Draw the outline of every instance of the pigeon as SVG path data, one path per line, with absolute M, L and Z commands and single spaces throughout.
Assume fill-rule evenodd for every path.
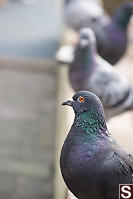
M 96 37 L 97 43 L 97 50 L 100 56 L 101 56 L 112 65 L 116 64 L 122 57 L 125 53 L 127 48 L 128 43 L 128 39 L 127 28 L 131 17 L 133 13 L 133 2 L 126 2 L 119 7 L 114 14 L 110 23 L 103 26 L 96 26 L 98 27 L 94 29 Z
M 98 2 L 99 1 L 93 0 L 65 0 L 64 7 L 64 17 L 66 24 L 77 31 L 84 27 L 89 27 L 93 29 L 97 26 L 105 24 L 109 24 L 108 23 L 110 19 L 109 15 L 108 15 Z
M 60 166 L 62 175 L 65 182 L 69 190 L 79 199 L 104 199 L 119 199 L 119 184 L 133 184 L 133 159 L 132 155 L 127 152 L 121 147 L 117 143 L 111 136 L 108 131 L 105 119 L 104 112 L 100 99 L 94 94 L 88 91 L 80 91 L 75 94 L 71 100 L 64 101 L 62 105 L 67 105 L 72 107 L 75 113 L 75 116 L 73 124 L 62 147 L 60 158 Z
M 68 5 L 66 8 L 66 13 L 65 17 L 66 21 L 69 25 L 70 26 L 77 31 L 84 27 L 88 27 L 92 29 L 95 33 L 97 42 L 97 49 L 100 56 L 101 56 L 107 61 L 113 65 L 115 64 L 121 59 L 125 52 L 127 48 L 128 41 L 127 28 L 131 17 L 133 13 L 133 2 L 126 2 L 121 5 L 115 12 L 111 19 L 97 3 L 92 3 L 95 8 L 95 4 L 98 6 L 99 10 L 101 10 L 101 12 L 93 8 L 88 4 L 90 4 L 87 0 L 88 6 L 81 6 L 87 1 L 83 0 L 75 0 L 68 1 Z M 95 17 L 89 13 L 94 12 L 97 17 Z M 72 7 L 72 4 L 74 8 L 70 8 Z
M 119 73 L 118 72 L 113 66 L 104 60 L 104 59 L 97 55 L 96 48 L 96 41 L 94 33 L 91 29 L 87 28 L 83 28 L 80 32 L 79 42 L 75 48 L 74 57 L 73 61 L 70 64 L 69 71 L 69 75 L 70 83 L 74 91 L 87 90 L 92 92 L 96 94 L 101 100 L 103 104 L 105 111 L 106 119 L 110 119 L 110 118 L 129 110 L 133 110 L 133 88 L 130 84 L 126 77 Z

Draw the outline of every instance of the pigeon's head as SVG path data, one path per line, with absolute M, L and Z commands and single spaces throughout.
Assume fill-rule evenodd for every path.
M 83 28 L 80 30 L 79 37 L 79 44 L 82 49 L 85 49 L 89 47 L 87 46 L 95 45 L 96 41 L 94 33 L 92 29 L 88 28 Z
M 128 14 L 128 15 L 132 15 L 133 13 L 133 2 L 127 2 L 123 4 L 121 8 L 124 10 L 122 11 Z
M 99 98 L 94 94 L 88 91 L 80 91 L 76 93 L 72 98 L 68 100 L 63 102 L 62 105 L 66 105 L 71 106 L 74 110 L 75 114 L 79 114 L 83 112 L 87 111 L 91 109 L 95 109 L 101 111 L 102 114 L 103 112 L 103 107 L 101 102 Z
M 115 16 L 116 20 L 116 22 L 117 20 L 119 24 L 125 27 L 126 26 L 128 25 L 130 18 L 133 14 L 133 2 L 126 2 L 124 3 L 120 6 L 116 12 Z

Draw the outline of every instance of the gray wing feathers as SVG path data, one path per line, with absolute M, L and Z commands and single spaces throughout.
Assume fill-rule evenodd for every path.
M 93 92 L 97 95 L 98 95 L 102 102 L 105 109 L 105 114 L 107 119 L 114 116 L 119 114 L 127 110 L 133 109 L 133 89 L 129 84 L 128 80 L 123 76 L 120 74 L 113 68 L 109 65 L 104 65 L 104 64 L 100 66 L 99 66 L 85 84 L 88 84 L 88 90 L 92 91 Z
M 129 84 L 126 78 L 124 77 L 120 74 L 116 72 L 116 74 L 114 68 L 112 68 L 108 66 L 109 67 L 97 67 L 97 68 L 90 79 L 88 83 L 91 90 L 92 90 L 100 97 L 105 108 L 107 107 L 111 107 L 112 106 L 122 99 L 124 99 L 123 98 L 129 89 Z

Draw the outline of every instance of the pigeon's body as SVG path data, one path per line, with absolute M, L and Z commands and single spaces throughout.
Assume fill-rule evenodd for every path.
M 128 41 L 127 36 L 127 32 L 125 28 L 122 28 L 116 25 L 116 24 L 106 26 L 97 28 L 97 29 L 95 32 L 97 43 L 97 50 L 100 56 L 104 58 L 106 60 L 113 65 L 119 61 L 124 54 L 126 50 Z
M 105 121 L 103 110 L 99 100 L 95 104 L 95 99 L 93 100 L 94 96 L 88 92 L 83 91 L 77 93 L 78 97 L 84 96 L 85 101 L 80 103 L 78 99 L 73 98 L 74 102 L 71 106 L 72 106 L 75 112 L 75 117 L 74 122 L 66 139 L 62 148 L 60 162 L 62 175 L 67 186 L 78 199 L 86 199 L 90 198 L 97 199 L 118 199 L 119 188 L 119 184 L 133 184 L 133 160 L 132 156 L 123 150 L 112 138 L 109 134 L 107 128 Z M 88 95 L 92 95 L 90 98 Z M 69 103 L 70 106 L 70 100 Z M 67 104 L 67 102 L 64 103 Z
M 127 30 L 128 25 L 133 12 L 133 2 L 129 2 L 120 6 L 116 11 L 109 23 L 102 26 L 96 26 L 98 27 L 94 29 L 96 37 L 97 43 L 97 49 L 100 56 L 101 56 L 110 63 L 114 65 L 116 63 L 117 63 L 124 54 L 126 50 L 128 41 Z
M 101 100 L 105 109 L 105 112 L 107 119 L 114 116 L 124 112 L 124 111 L 129 110 L 133 110 L 133 90 L 128 81 L 125 77 L 118 73 L 115 68 L 114 68 L 108 63 L 101 58 L 96 55 L 96 51 L 94 38 L 93 37 L 93 41 L 87 41 L 90 43 L 84 48 L 82 48 L 82 30 L 81 32 L 81 37 L 78 46 L 76 47 L 74 59 L 72 63 L 70 64 L 69 75 L 70 82 L 72 86 L 72 88 L 76 91 L 85 90 L 83 89 L 88 90 L 95 93 Z M 91 30 L 88 34 L 89 39 L 94 36 Z M 83 32 L 88 30 L 87 29 L 83 29 Z M 87 38 L 84 39 L 87 40 Z
M 126 50 L 128 41 L 127 30 L 128 25 L 132 14 L 133 12 L 133 2 L 128 2 L 123 4 L 117 9 L 112 18 L 112 19 L 108 16 L 98 4 L 91 1 L 94 8 L 91 7 L 91 3 L 88 2 L 90 1 L 82 0 L 72 0 L 67 3 L 69 5 L 66 9 L 66 20 L 67 22 L 71 27 L 77 31 L 84 27 L 88 27 L 92 29 L 95 33 L 97 42 L 97 49 L 100 56 L 101 56 L 110 63 L 114 65 L 116 63 L 117 63 L 124 54 Z M 87 2 L 89 6 L 85 5 L 81 5 L 86 3 L 84 2 Z M 98 5 L 99 10 L 100 11 L 96 10 L 96 9 Z

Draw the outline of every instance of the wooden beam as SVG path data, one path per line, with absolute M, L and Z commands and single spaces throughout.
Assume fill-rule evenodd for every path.
M 55 65 L 55 60 L 28 60 L 18 59 L 4 58 L 0 58 L 0 69 L 11 69 L 20 70 L 33 71 L 37 72 L 38 71 L 43 72 L 48 71 L 46 72 L 53 70 L 53 69 Z
M 54 199 L 64 199 L 66 195 L 66 187 L 62 178 L 59 166 L 59 160 L 60 156 L 61 148 L 65 139 L 67 131 L 67 113 L 65 108 L 61 107 L 61 103 L 66 99 L 67 95 L 67 89 L 68 91 L 67 82 L 67 70 L 68 70 L 67 66 L 62 65 L 58 70 L 58 83 L 57 88 L 58 86 L 57 97 L 57 107 L 56 126 L 56 139 L 55 144 L 56 142 L 55 149 L 55 169 L 54 188 Z

